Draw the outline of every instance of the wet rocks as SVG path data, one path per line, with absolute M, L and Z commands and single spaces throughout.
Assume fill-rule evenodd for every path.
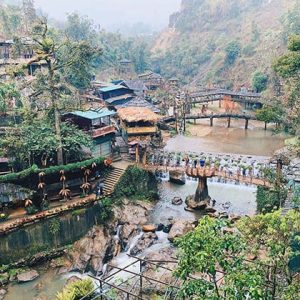
M 127 200 L 126 199 L 121 207 L 119 207 L 115 208 L 114 212 L 116 217 L 118 220 L 119 224 L 124 224 L 139 225 L 146 224 L 148 220 L 149 212 L 153 207 L 153 205 L 149 203 L 147 203 L 140 201 L 131 202 Z
M 150 224 L 148 225 L 144 225 L 142 226 L 142 230 L 145 232 L 153 232 L 153 233 L 155 232 L 157 227 L 154 225 Z
M 138 230 L 138 226 L 133 224 L 124 224 L 121 229 L 120 232 L 120 239 L 122 243 L 124 249 L 126 246 L 133 237 L 137 234 Z
M 113 257 L 115 242 L 114 244 L 113 236 L 105 229 L 101 226 L 96 226 L 91 229 L 87 235 L 78 241 L 73 245 L 73 251 L 69 254 L 71 259 L 72 265 L 71 269 L 80 271 L 84 272 L 89 270 L 95 273 L 101 271 L 103 266 L 103 262 L 108 259 Z
M 35 270 L 29 270 L 31 271 L 24 272 L 17 275 L 17 279 L 18 283 L 23 283 L 32 281 L 38 277 L 39 277 L 39 273 Z
M 176 220 L 172 226 L 168 236 L 168 238 L 172 243 L 174 240 L 174 239 L 178 238 L 184 235 L 195 228 L 195 226 L 192 222 L 185 220 Z
M 151 246 L 158 240 L 158 236 L 155 233 L 149 232 L 145 233 L 139 238 L 139 239 L 134 247 L 130 250 L 130 254 L 132 255 L 136 255 L 140 253 Z
M 183 202 L 182 198 L 178 197 L 174 197 L 172 200 L 172 204 L 175 205 L 181 205 Z
M 188 196 L 186 199 L 185 204 L 186 202 L 187 207 L 193 210 L 204 210 L 209 204 L 208 200 L 200 201 L 196 201 L 194 200 L 194 196 Z
M 3 300 L 7 292 L 5 289 L 0 289 L 0 300 Z

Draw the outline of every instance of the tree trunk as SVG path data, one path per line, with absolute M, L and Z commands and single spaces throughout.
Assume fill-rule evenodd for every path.
M 63 158 L 62 137 L 61 139 L 61 118 L 59 110 L 56 107 L 55 110 L 55 127 L 56 135 L 58 140 L 57 157 L 57 163 L 58 165 L 62 165 L 64 163 Z
M 198 181 L 198 185 L 195 196 L 194 200 L 197 202 L 204 201 L 204 200 L 208 200 L 210 199 L 208 191 L 207 180 L 207 178 L 205 177 L 200 177 Z

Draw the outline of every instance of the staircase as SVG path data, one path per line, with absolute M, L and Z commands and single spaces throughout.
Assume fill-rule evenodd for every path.
M 113 193 L 115 185 L 117 184 L 123 174 L 124 174 L 125 170 L 120 168 L 115 168 L 113 167 L 106 175 L 104 179 L 104 195 L 109 195 Z

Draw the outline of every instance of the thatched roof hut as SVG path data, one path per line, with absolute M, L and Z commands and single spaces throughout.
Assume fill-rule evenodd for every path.
M 155 113 L 150 109 L 145 107 L 125 107 L 127 108 L 122 108 L 118 110 L 118 114 L 121 120 L 127 122 L 127 123 L 140 122 L 149 122 L 153 123 L 157 122 L 160 118 L 160 116 Z

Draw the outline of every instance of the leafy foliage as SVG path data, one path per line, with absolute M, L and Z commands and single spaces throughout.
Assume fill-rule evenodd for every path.
M 79 300 L 84 297 L 87 297 L 84 299 L 90 299 L 94 298 L 92 293 L 94 289 L 94 285 L 91 279 L 82 279 L 71 283 L 64 288 L 63 291 L 58 293 L 56 297 L 56 300 Z
M 270 123 L 274 122 L 275 123 L 279 123 L 281 120 L 283 112 L 282 109 L 277 106 L 264 105 L 263 108 L 260 109 L 256 111 L 256 115 L 257 119 L 266 123 Z
M 201 218 L 196 229 L 177 241 L 179 248 L 179 264 L 175 275 L 184 281 L 181 289 L 181 297 L 195 299 L 295 299 L 299 296 L 300 290 L 299 283 L 288 266 L 290 261 L 296 254 L 290 245 L 297 239 L 296 235 L 300 228 L 300 217 L 299 212 L 291 211 L 285 216 L 281 216 L 281 210 L 272 214 L 260 215 L 250 218 L 242 218 L 237 225 L 238 230 L 228 229 L 229 225 L 227 221 L 214 219 L 207 217 Z M 256 260 L 249 261 L 250 256 L 256 257 Z M 292 297 L 288 296 L 291 291 L 296 292 Z
M 15 107 L 20 106 L 20 100 L 21 96 L 19 91 L 16 87 L 15 84 L 9 83 L 0 83 L 0 114 L 5 114 L 8 112 L 11 100 L 15 102 Z
M 257 189 L 257 194 L 256 198 L 257 202 L 257 209 L 259 213 L 267 213 L 271 212 L 280 208 L 286 199 L 288 193 L 284 190 L 280 191 L 276 191 L 273 189 L 268 188 L 259 186 Z
M 115 188 L 114 197 L 119 200 L 121 200 L 124 198 L 136 199 L 140 199 L 144 200 L 146 199 L 153 200 L 157 199 L 158 195 L 157 184 L 155 177 L 152 173 L 146 171 L 135 166 L 129 166 L 117 184 Z
M 292 35 L 289 39 L 288 48 L 289 52 L 283 55 L 276 60 L 273 66 L 276 73 L 282 77 L 285 81 L 286 86 L 286 97 L 283 99 L 281 99 L 285 112 L 285 120 L 286 126 L 290 128 L 294 133 L 299 130 L 300 118 L 300 105 L 299 101 L 300 89 L 299 79 L 300 61 L 300 35 Z
M 66 161 L 73 160 L 78 160 L 82 159 L 82 154 L 81 147 L 84 146 L 88 148 L 92 148 L 92 141 L 90 137 L 75 126 L 71 124 L 61 124 L 61 141 L 58 140 L 55 129 L 49 120 L 35 119 L 30 124 L 24 123 L 22 125 L 7 131 L 5 138 L 0 141 L 0 147 L 4 149 L 8 157 L 14 157 L 15 161 L 15 166 L 29 167 L 35 164 L 44 166 L 49 164 L 49 161 L 56 161 L 56 151 L 60 144 L 61 144 Z
M 241 46 L 239 42 L 237 41 L 232 41 L 226 46 L 225 51 L 226 55 L 225 59 L 225 63 L 228 65 L 232 65 L 236 60 L 240 54 L 241 52 Z
M 268 76 L 265 74 L 259 71 L 258 71 L 253 74 L 252 82 L 252 86 L 255 91 L 259 93 L 265 90 L 266 90 L 268 82 Z
M 100 225 L 101 224 L 106 224 L 107 221 L 111 220 L 111 219 L 113 216 L 113 209 L 112 211 L 113 205 L 112 200 L 108 198 L 104 198 L 106 199 L 102 199 L 99 203 L 100 208 L 100 212 L 98 217 L 97 219 Z

